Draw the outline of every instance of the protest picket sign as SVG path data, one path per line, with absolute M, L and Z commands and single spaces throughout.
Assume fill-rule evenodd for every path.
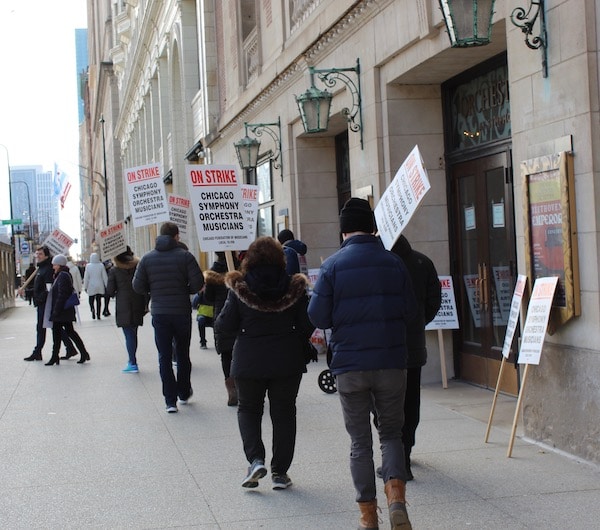
M 445 353 L 443 334 L 443 329 L 459 329 L 458 315 L 457 310 L 452 278 L 451 276 L 438 276 L 441 288 L 441 304 L 437 314 L 431 322 L 425 326 L 425 330 L 437 330 L 440 355 L 442 382 L 443 388 L 447 389 L 447 379 Z
M 100 246 L 102 259 L 104 259 L 116 256 L 127 250 L 127 245 L 125 237 L 125 224 L 123 220 L 101 230 L 99 234 L 100 238 Z
M 257 218 L 259 199 L 258 200 L 259 189 L 259 185 L 241 184 L 244 215 L 247 223 L 251 232 L 251 238 L 253 241 L 256 237 Z
M 496 406 L 501 380 L 506 362 L 510 353 L 510 348 L 512 344 L 517 324 L 520 316 L 522 305 L 522 301 L 527 279 L 526 275 L 518 275 L 512 298 L 508 320 L 502 352 L 503 355 L 500 367 L 495 391 L 484 440 L 487 443 Z
M 379 235 L 386 249 L 390 250 L 413 215 L 424 196 L 430 188 L 429 180 L 418 147 L 416 145 L 398 170 L 394 178 L 383 194 L 374 211 Z
M 199 243 L 202 251 L 223 251 L 246 250 L 254 238 L 254 231 L 249 227 L 245 213 L 242 186 L 235 165 L 187 165 L 186 170 L 186 175 Z
M 189 212 L 191 203 L 190 199 L 172 194 L 169 194 L 168 199 L 169 217 L 170 221 L 174 223 L 178 226 L 180 237 L 184 239 L 187 237 L 187 230 L 189 219 Z
M 125 180 L 127 187 L 129 201 L 132 220 L 134 227 L 138 228 L 148 225 L 169 221 L 169 213 L 165 188 L 162 173 L 162 169 L 160 164 L 152 164 L 148 165 L 135 167 L 125 170 Z
M 558 277 L 541 277 L 535 281 L 527 312 L 518 359 L 518 364 L 526 364 L 522 379 L 515 412 L 510 438 L 507 457 L 511 457 L 521 404 L 526 385 L 527 376 L 530 365 L 539 365 L 542 349 L 547 329 L 553 299 L 558 281 Z
M 66 255 L 74 240 L 64 232 L 59 229 L 55 229 L 44 241 L 42 244 L 48 247 L 52 255 L 61 254 Z

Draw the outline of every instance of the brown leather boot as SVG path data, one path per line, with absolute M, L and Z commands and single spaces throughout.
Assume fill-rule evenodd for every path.
M 388 504 L 390 521 L 392 530 L 413 530 L 406 511 L 405 490 L 405 482 L 398 479 L 391 479 L 385 483 L 384 489 L 387 499 Z
M 237 406 L 238 402 L 237 393 L 235 386 L 234 378 L 231 376 L 225 379 L 225 384 L 228 394 L 228 399 L 227 406 Z
M 361 516 L 359 520 L 358 530 L 379 530 L 378 522 L 377 507 L 377 502 L 375 498 L 374 500 L 370 501 L 362 502 L 358 502 L 359 507 L 361 512 Z

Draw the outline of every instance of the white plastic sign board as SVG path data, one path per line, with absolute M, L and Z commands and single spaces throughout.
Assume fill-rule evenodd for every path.
M 245 218 L 250 230 L 252 241 L 256 238 L 257 219 L 259 199 L 258 201 L 259 185 L 241 184 L 243 204 L 244 214 Z
M 189 213 L 191 201 L 185 197 L 169 194 L 168 198 L 169 216 L 170 221 L 178 225 L 180 237 L 184 238 L 187 237 L 187 231 L 189 220 Z
M 137 228 L 148 225 L 169 221 L 169 211 L 167 201 L 167 197 L 164 185 L 161 164 L 152 164 L 150 165 L 138 166 L 125 170 L 125 180 L 127 187 L 130 208 L 133 225 Z
M 56 229 L 44 240 L 43 245 L 48 247 L 52 255 L 62 254 L 66 255 L 74 240 L 64 232 L 59 229 Z
M 520 314 L 520 310 L 524 291 L 526 285 L 527 277 L 524 275 L 518 275 L 512 298 L 508 320 L 502 352 L 503 357 L 507 359 L 510 353 L 510 348 L 513 341 L 515 331 Z
M 415 212 L 419 204 L 430 187 L 429 180 L 418 147 L 416 145 L 398 170 L 394 178 L 382 196 L 375 209 L 375 217 L 379 235 L 386 249 L 390 250 Z
M 241 180 L 238 175 L 236 166 L 230 165 L 188 165 L 186 169 L 186 175 L 199 243 L 202 251 L 209 251 L 246 250 L 254 238 L 245 216 Z
M 102 259 L 105 259 L 116 256 L 126 251 L 127 246 L 125 236 L 125 223 L 122 221 L 101 230 L 100 233 L 100 246 Z
M 431 322 L 426 326 L 425 330 L 446 329 L 459 329 L 459 324 L 455 297 L 452 278 L 451 276 L 439 276 L 439 279 L 441 287 L 441 304 L 437 314 Z
M 529 304 L 527 315 L 522 337 L 521 346 L 518 359 L 518 364 L 528 364 L 539 365 L 541 354 L 546 332 L 553 299 L 558 280 L 558 277 L 543 277 L 535 280 L 533 291 Z

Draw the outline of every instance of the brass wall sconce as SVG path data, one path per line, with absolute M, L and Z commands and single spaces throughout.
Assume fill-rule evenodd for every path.
M 452 47 L 469 47 L 486 45 L 491 42 L 492 19 L 494 11 L 494 0 L 439 0 L 440 8 L 442 12 Z
M 258 123 L 254 124 L 245 122 L 245 137 L 234 143 L 234 145 L 240 166 L 243 170 L 255 170 L 258 164 L 259 158 L 268 153 L 259 154 L 261 142 L 257 139 L 248 135 L 249 132 L 256 136 L 260 137 L 265 131 L 273 140 L 275 145 L 275 149 L 269 157 L 273 163 L 273 167 L 280 170 L 281 179 L 283 180 L 283 173 L 281 159 L 281 133 L 280 116 L 277 122 L 271 123 Z
M 542 73 L 544 78 L 548 78 L 547 49 L 548 44 L 545 17 L 545 11 L 544 0 L 530 0 L 529 8 L 527 11 L 522 7 L 518 7 L 513 10 L 510 17 L 512 24 L 521 29 L 525 35 L 525 44 L 531 49 L 541 49 L 542 53 Z M 533 28 L 539 16 L 539 35 L 533 36 Z
M 355 67 L 343 68 L 317 69 L 311 66 L 309 68 L 311 86 L 306 92 L 296 97 L 296 100 L 305 132 L 312 133 L 327 131 L 333 94 L 325 90 L 318 89 L 315 85 L 315 76 L 328 87 L 334 87 L 338 80 L 347 86 L 352 96 L 352 108 L 343 108 L 341 112 L 348 122 L 350 130 L 354 132 L 360 132 L 361 149 L 363 149 L 362 112 L 360 81 L 360 64 L 358 58 Z M 355 72 L 357 79 L 356 84 L 346 72 Z

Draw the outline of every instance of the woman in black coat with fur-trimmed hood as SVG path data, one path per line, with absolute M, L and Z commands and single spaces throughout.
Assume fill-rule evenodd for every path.
M 116 298 L 115 310 L 116 314 L 116 325 L 122 329 L 125 339 L 126 347 L 128 354 L 128 363 L 122 371 L 126 373 L 138 373 L 138 368 L 136 355 L 138 344 L 138 327 L 143 325 L 144 316 L 147 312 L 147 297 L 134 292 L 132 285 L 132 280 L 139 260 L 128 245 L 126 251 L 114 257 L 113 262 L 114 266 L 110 268 L 109 272 L 106 292 L 107 296 Z
M 287 472 L 293 459 L 296 435 L 296 400 L 302 375 L 306 370 L 304 354 L 304 347 L 314 329 L 307 315 L 308 298 L 306 294 L 307 279 L 302 274 L 296 274 L 291 277 L 287 274 L 284 254 L 281 244 L 272 237 L 260 237 L 251 244 L 242 262 L 240 271 L 228 272 L 225 282 L 230 289 L 227 300 L 214 325 L 216 332 L 236 332 L 237 337 L 233 350 L 231 374 L 235 379 L 238 397 L 238 422 L 245 454 L 250 466 L 241 486 L 251 488 L 258 486 L 258 480 L 268 472 L 265 466 L 265 448 L 261 436 L 261 426 L 265 395 L 268 395 L 273 432 L 273 453 L 271 464 L 273 489 L 283 489 L 291 485 Z

